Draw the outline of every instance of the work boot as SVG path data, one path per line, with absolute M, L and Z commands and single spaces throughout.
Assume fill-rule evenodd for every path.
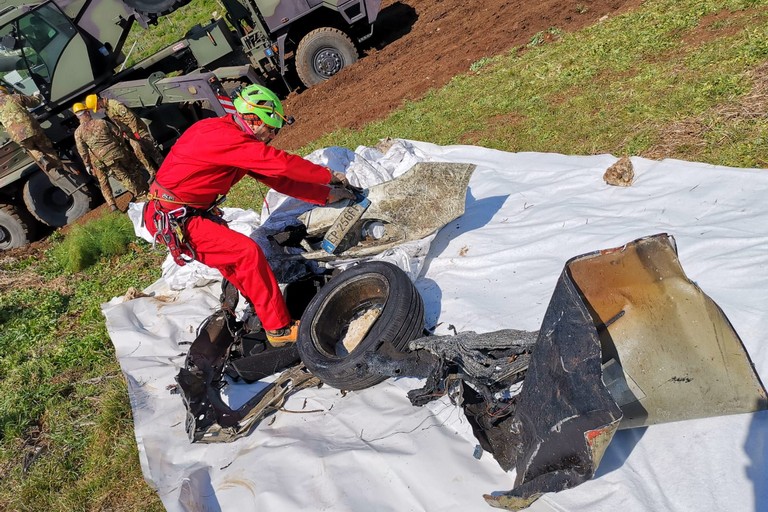
M 272 346 L 276 348 L 282 347 L 296 342 L 298 337 L 299 325 L 300 321 L 292 321 L 289 325 L 283 328 L 275 330 L 267 330 L 266 333 L 267 340 L 270 344 Z

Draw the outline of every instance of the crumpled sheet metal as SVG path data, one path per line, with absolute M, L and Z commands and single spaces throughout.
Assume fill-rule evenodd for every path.
M 239 293 L 231 283 L 225 280 L 222 284 L 221 308 L 205 320 L 190 348 L 183 367 L 176 376 L 179 392 L 187 410 L 185 428 L 191 442 L 209 443 L 220 442 L 231 442 L 249 434 L 262 420 L 279 409 L 289 396 L 304 388 L 320 386 L 320 380 L 307 371 L 303 365 L 295 364 L 280 374 L 276 379 L 238 408 L 233 409 L 222 399 L 223 375 L 235 338 L 243 333 L 233 313 L 239 300 Z M 250 367 L 251 373 L 262 371 L 269 375 L 266 369 L 299 359 L 294 346 L 275 348 L 261 354 L 256 365 Z
M 538 333 L 513 329 L 507 329 L 481 334 L 472 331 L 465 331 L 452 336 L 429 336 L 418 338 L 409 342 L 409 351 L 425 350 L 445 361 L 451 361 L 459 367 L 462 374 L 488 384 L 505 382 L 512 376 L 525 371 L 529 363 L 528 352 L 532 351 L 536 343 Z M 509 352 L 510 348 L 517 349 Z M 516 357 L 509 357 L 512 353 Z
M 515 487 L 511 491 L 484 496 L 488 504 L 515 511 L 528 506 L 542 494 L 571 488 L 593 477 L 603 455 L 617 429 L 664 422 L 754 411 L 768 408 L 765 389 L 755 371 L 743 344 L 719 307 L 686 276 L 678 260 L 673 237 L 661 233 L 632 242 L 622 247 L 578 256 L 567 263 L 550 302 L 516 408 L 508 437 L 517 450 Z
M 367 196 L 371 204 L 361 218 L 359 228 L 367 221 L 381 221 L 386 229 L 382 238 L 361 240 L 361 229 L 357 229 L 355 238 L 350 241 L 349 248 L 333 255 L 321 250 L 302 253 L 303 258 L 313 260 L 328 260 L 371 256 L 406 242 L 423 239 L 464 214 L 467 186 L 476 166 L 471 164 L 425 162 L 417 164 L 396 179 L 370 187 Z M 309 236 L 322 236 L 338 217 L 348 202 L 339 205 L 315 208 L 300 216 L 299 220 L 305 225 Z
M 603 346 L 604 380 L 608 381 L 608 365 L 621 370 L 609 388 L 624 413 L 620 428 L 628 428 L 668 422 L 756 411 L 767 408 L 766 392 L 738 335 L 719 306 L 687 277 L 678 259 L 674 238 L 663 234 L 638 240 L 623 247 L 573 259 L 567 265 L 568 272 L 588 305 L 597 325 L 608 325 L 600 333 Z

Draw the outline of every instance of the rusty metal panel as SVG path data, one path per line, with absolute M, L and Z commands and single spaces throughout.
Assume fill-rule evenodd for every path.
M 694 283 L 686 276 L 679 262 L 674 241 L 670 235 L 657 235 L 635 241 L 621 248 L 576 258 L 568 264 L 569 273 L 588 304 L 597 325 L 609 324 L 601 334 L 604 362 L 618 364 L 627 380 L 624 389 L 630 389 L 635 397 L 621 404 L 624 414 L 621 429 L 658 423 L 754 411 L 766 408 L 766 392 L 738 335 L 720 308 Z

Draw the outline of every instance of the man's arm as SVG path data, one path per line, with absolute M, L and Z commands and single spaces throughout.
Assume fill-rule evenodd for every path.
M 39 97 L 29 96 L 20 94 L 14 94 L 14 95 L 22 106 L 26 108 L 33 108 L 39 106 L 43 100 Z
M 125 135 L 130 137 L 139 132 L 138 117 L 126 106 L 117 100 L 109 99 L 107 101 L 107 114 L 109 118 L 117 124 L 119 128 L 125 132 Z
M 87 145 L 80 135 L 78 131 L 75 131 L 75 141 L 77 150 L 81 157 L 86 168 L 93 168 L 92 163 L 90 157 L 90 151 Z
M 333 174 L 327 168 L 315 164 L 298 156 L 274 148 L 249 136 L 236 125 L 221 118 L 221 121 L 207 123 L 204 128 L 196 131 L 193 138 L 186 141 L 187 145 L 196 148 L 196 158 L 214 165 L 248 170 L 251 175 L 257 179 L 283 177 L 299 182 L 326 185 L 330 183 Z
M 267 186 L 283 194 L 308 202 L 320 205 L 326 204 L 331 188 L 325 185 L 299 182 L 283 177 L 269 177 L 259 176 L 258 179 Z

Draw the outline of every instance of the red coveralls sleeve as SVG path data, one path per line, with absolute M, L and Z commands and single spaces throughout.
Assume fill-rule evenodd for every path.
M 330 170 L 300 157 L 272 147 L 246 134 L 233 122 L 225 137 L 209 138 L 205 147 L 204 158 L 217 165 L 249 170 L 247 174 L 280 192 L 302 200 L 318 204 L 325 204 L 329 190 L 327 186 L 333 177 Z
M 248 174 L 276 191 L 301 200 L 317 204 L 325 204 L 329 193 L 328 185 L 333 176 L 329 169 L 315 164 L 301 157 L 274 148 L 258 141 L 254 141 L 264 149 L 263 162 Z M 273 164 L 274 168 L 266 168 L 265 161 Z M 254 169 L 254 166 L 247 169 Z

